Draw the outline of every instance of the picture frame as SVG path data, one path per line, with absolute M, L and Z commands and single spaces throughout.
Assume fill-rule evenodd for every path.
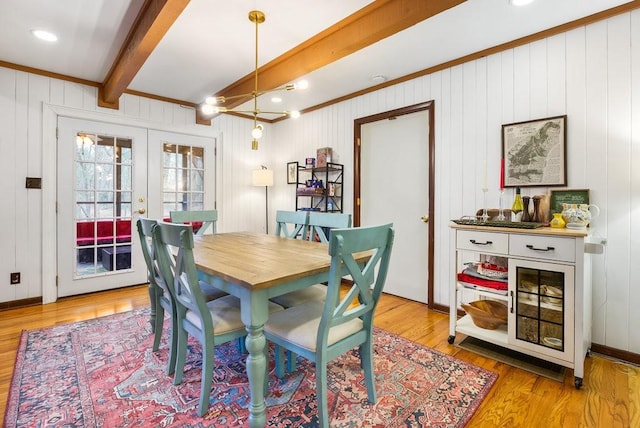
M 296 161 L 294 162 L 288 162 L 287 165 L 287 184 L 297 184 L 298 180 L 298 162 Z
M 550 195 L 550 208 L 551 214 L 556 213 L 560 213 L 563 211 L 562 206 L 563 203 L 576 204 L 589 204 L 589 189 L 563 189 L 561 190 L 551 190 Z
M 566 138 L 567 126 L 566 128 L 567 115 L 558 116 L 502 125 L 502 158 L 504 162 L 503 177 L 504 187 L 566 186 L 567 177 Z

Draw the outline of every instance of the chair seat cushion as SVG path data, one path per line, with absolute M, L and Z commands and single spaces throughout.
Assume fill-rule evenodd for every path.
M 245 326 L 241 318 L 241 310 L 240 301 L 237 297 L 230 295 L 225 296 L 212 300 L 207 303 L 213 323 L 214 331 L 215 335 L 223 334 L 237 330 L 244 330 Z M 186 314 L 186 319 L 195 326 L 201 329 L 202 324 L 198 315 L 195 311 L 188 310 Z M 284 310 L 281 306 L 273 303 L 269 303 L 269 313 Z
M 324 301 L 326 298 L 327 287 L 322 284 L 318 284 L 308 287 L 271 298 L 270 300 L 285 308 L 288 308 L 300 305 L 309 301 Z
M 325 303 L 321 301 L 310 301 L 303 304 L 296 306 L 271 314 L 267 324 L 265 324 L 265 332 L 271 335 L 295 344 L 312 352 L 316 352 L 316 338 L 321 318 Z M 333 344 L 363 329 L 363 323 L 361 319 L 357 318 L 333 327 L 329 330 L 328 341 L 328 345 Z

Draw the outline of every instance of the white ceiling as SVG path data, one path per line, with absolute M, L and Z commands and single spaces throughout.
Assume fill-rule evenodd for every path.
M 164 97 L 196 103 L 253 71 L 255 58 L 255 27 L 247 18 L 249 10 L 258 9 L 266 13 L 266 22 L 259 27 L 259 64 L 263 65 L 373 1 L 367 0 L 192 0 L 147 60 L 131 83 L 129 89 Z M 464 3 L 305 76 L 311 86 L 305 91 L 282 93 L 283 102 L 281 108 L 301 110 L 375 85 L 372 76 L 379 75 L 394 79 L 509 41 L 602 11 L 629 2 L 625 0 L 539 0 L 530 5 L 518 8 L 511 6 L 507 0 L 469 0 Z M 96 82 L 103 82 L 144 0 L 0 0 L 0 61 L 43 70 Z M 56 33 L 60 39 L 54 43 L 45 43 L 30 35 L 31 29 L 45 29 Z M 261 100 L 261 109 L 270 108 L 268 100 Z

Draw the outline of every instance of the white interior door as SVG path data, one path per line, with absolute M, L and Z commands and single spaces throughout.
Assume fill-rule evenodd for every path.
M 421 302 L 427 303 L 428 289 L 428 247 L 429 237 L 428 224 L 422 221 L 422 217 L 429 214 L 429 156 L 428 152 L 429 124 L 428 110 L 396 117 L 394 120 L 383 120 L 362 124 L 361 131 L 361 195 L 360 209 L 362 226 L 393 222 L 395 230 L 394 246 L 384 292 Z
M 60 117 L 58 121 L 57 198 L 57 212 L 58 296 L 67 296 L 121 287 L 147 282 L 147 270 L 139 245 L 135 223 L 139 215 L 147 212 L 147 129 L 70 118 Z

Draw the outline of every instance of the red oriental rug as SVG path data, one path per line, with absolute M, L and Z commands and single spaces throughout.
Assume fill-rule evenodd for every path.
M 196 413 L 200 384 L 200 345 L 191 341 L 183 384 L 176 386 L 164 372 L 167 358 L 166 343 L 155 353 L 151 352 L 152 339 L 148 319 L 148 308 L 62 326 L 23 332 L 15 366 L 4 422 L 6 427 L 193 427 L 239 427 L 248 425 L 248 386 L 243 355 L 233 343 L 217 347 L 210 411 L 202 418 Z M 375 330 L 375 366 L 378 403 L 368 404 L 363 376 L 355 350 L 333 361 L 329 367 L 329 408 L 332 427 L 462 427 L 467 423 L 497 378 L 496 374 L 412 342 L 380 329 Z M 267 399 L 267 427 L 317 427 L 314 365 L 303 359 L 299 359 L 297 370 L 280 381 L 275 375 L 270 357 L 270 393 Z

